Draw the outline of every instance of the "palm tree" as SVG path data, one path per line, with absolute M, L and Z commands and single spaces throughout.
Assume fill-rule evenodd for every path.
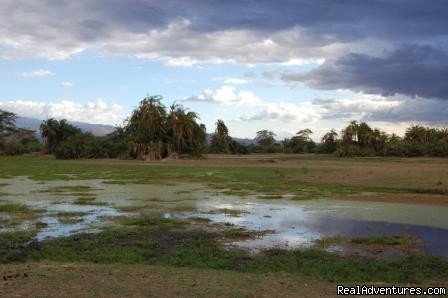
M 372 146 L 374 137 L 373 131 L 371 127 L 366 123 L 362 122 L 356 126 L 356 133 L 358 144 L 362 147 Z
M 52 118 L 43 121 L 40 126 L 40 131 L 42 136 L 46 141 L 47 146 L 48 150 L 49 153 L 53 153 L 55 148 L 57 145 L 60 139 L 60 128 L 59 123 L 56 119 Z
M 168 126 L 171 131 L 172 135 L 172 141 L 174 149 L 179 153 L 183 151 L 188 144 L 192 144 L 194 136 L 194 130 L 197 125 L 196 120 L 198 119 L 198 115 L 194 112 L 187 112 L 181 105 L 173 104 L 170 108 L 170 112 L 168 116 Z
M 405 140 L 415 143 L 421 144 L 426 142 L 427 140 L 427 129 L 424 127 L 420 125 L 415 125 L 406 129 L 405 136 Z
M 216 123 L 216 127 L 215 132 L 212 137 L 211 140 L 210 148 L 212 152 L 219 153 L 230 153 L 230 148 L 229 148 L 231 140 L 228 129 L 223 120 L 219 119 L 218 119 Z
M 149 154 L 150 159 L 161 159 L 163 151 L 166 147 L 165 139 L 167 130 L 167 115 L 165 110 L 165 106 L 161 103 L 162 97 L 160 96 L 146 96 L 140 103 L 138 108 L 134 110 L 131 116 L 128 120 L 125 128 L 126 132 L 132 136 L 131 151 L 140 159 L 144 159 L 147 154 Z
M 349 125 L 344 129 L 343 128 L 342 135 L 343 141 L 347 143 L 352 143 L 353 141 L 357 142 L 358 140 L 357 136 L 358 134 L 358 125 L 357 121 L 351 121 Z

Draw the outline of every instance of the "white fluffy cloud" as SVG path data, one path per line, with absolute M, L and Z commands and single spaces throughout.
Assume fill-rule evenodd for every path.
M 35 77 L 43 77 L 50 76 L 54 75 L 54 73 L 48 70 L 47 70 L 39 69 L 41 70 L 36 70 L 27 72 L 23 72 L 19 75 L 22 77 L 30 78 Z
M 62 100 L 64 101 L 50 103 L 35 101 L 18 100 L 12 101 L 0 101 L 0 109 L 10 111 L 24 117 L 31 117 L 40 119 L 53 118 L 90 123 L 97 124 L 121 124 L 124 119 L 123 110 L 122 106 L 115 104 L 108 104 L 101 98 L 94 101 L 83 104 L 71 101 Z
M 247 91 L 238 91 L 236 87 L 226 85 L 214 90 L 208 89 L 204 90 L 201 94 L 184 99 L 184 101 L 193 101 L 202 102 L 217 103 L 221 104 L 230 105 L 246 106 L 253 107 L 258 105 L 262 102 L 256 95 L 251 92 Z
M 274 101 L 263 100 L 250 91 L 239 90 L 233 86 L 223 86 L 214 90 L 207 89 L 197 95 L 183 100 L 188 101 L 204 102 L 229 106 L 242 106 L 250 108 L 252 112 L 234 119 L 240 121 L 272 121 L 284 123 L 309 123 L 321 120 L 328 121 L 336 120 L 346 122 L 352 120 L 389 123 L 408 123 L 415 122 L 431 124 L 437 124 L 448 123 L 446 116 L 448 112 L 448 102 L 441 100 L 433 100 L 418 98 L 411 98 L 403 96 L 384 97 L 379 95 L 357 94 L 358 99 L 318 99 L 295 102 L 288 102 L 280 100 Z
M 310 102 L 299 103 L 281 102 L 276 103 L 262 103 L 257 106 L 257 111 L 249 116 L 244 116 L 240 118 L 240 120 L 247 121 L 258 121 L 256 120 L 265 121 L 292 122 L 300 122 L 304 123 L 313 122 L 320 119 L 321 115 L 319 109 L 313 106 Z
M 212 81 L 217 81 L 222 82 L 225 84 L 236 85 L 247 84 L 248 82 L 248 80 L 239 78 L 229 77 L 216 77 L 218 78 L 213 78 Z
M 292 122 L 296 121 L 301 122 L 311 122 L 321 118 L 320 109 L 310 102 L 299 103 L 283 102 L 270 102 L 264 101 L 258 97 L 253 93 L 249 91 L 239 90 L 235 87 L 225 85 L 215 90 L 206 89 L 198 95 L 184 99 L 184 101 L 189 101 L 204 102 L 216 104 L 221 104 L 229 106 L 244 106 L 256 110 L 251 115 L 243 116 L 237 120 L 244 121 L 269 120 L 283 122 Z
M 73 83 L 69 81 L 64 81 L 60 83 L 60 87 L 61 86 L 65 88 L 68 88 L 73 87 Z

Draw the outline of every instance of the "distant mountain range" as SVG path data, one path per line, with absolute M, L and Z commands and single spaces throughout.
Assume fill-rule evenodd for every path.
M 79 128 L 84 132 L 89 132 L 96 136 L 103 136 L 108 134 L 112 132 L 115 128 L 115 127 L 111 125 L 97 124 L 91 124 L 82 122 L 78 122 L 68 121 L 68 123 L 75 126 Z M 18 117 L 16 120 L 16 125 L 17 127 L 31 130 L 35 131 L 37 135 L 40 135 L 39 130 L 42 120 L 34 118 L 22 117 Z
M 91 124 L 82 122 L 78 122 L 68 121 L 68 123 L 75 126 L 79 128 L 84 132 L 89 132 L 96 136 L 104 136 L 114 131 L 115 127 L 111 125 L 99 124 Z M 41 139 L 39 128 L 43 120 L 40 120 L 35 118 L 21 117 L 16 118 L 16 127 L 32 130 L 36 132 L 36 138 Z M 237 138 L 235 137 L 232 139 L 244 145 L 256 144 L 256 141 L 254 139 L 242 138 Z M 208 140 L 210 143 L 211 135 L 212 134 L 208 134 Z

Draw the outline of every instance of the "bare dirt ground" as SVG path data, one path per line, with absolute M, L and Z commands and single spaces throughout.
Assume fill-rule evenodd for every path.
M 336 284 L 331 283 L 305 279 L 282 273 L 256 274 L 213 270 L 178 268 L 144 265 L 107 265 L 85 264 L 32 263 L 20 265 L 4 265 L 0 267 L 0 272 L 3 277 L 0 281 L 0 296 L 5 297 L 136 297 L 334 297 L 336 293 Z

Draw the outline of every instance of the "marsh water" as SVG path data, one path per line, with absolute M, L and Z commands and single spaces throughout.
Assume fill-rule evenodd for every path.
M 243 196 L 229 195 L 222 191 L 212 190 L 201 184 L 185 183 L 161 185 L 143 184 L 114 184 L 101 180 L 35 181 L 22 176 L 11 179 L 0 179 L 0 203 L 11 203 L 22 204 L 39 211 L 34 217 L 24 219 L 18 224 L 12 226 L 4 224 L 5 220 L 12 215 L 0 212 L 0 232 L 15 229 L 29 229 L 39 223 L 41 227 L 36 236 L 37 240 L 74 234 L 80 232 L 96 232 L 104 226 L 113 224 L 113 218 L 117 216 L 132 216 L 142 208 L 153 209 L 164 212 L 167 216 L 187 218 L 192 217 L 202 217 L 218 223 L 225 223 L 255 231 L 265 231 L 264 235 L 254 239 L 233 242 L 233 246 L 255 250 L 275 247 L 286 248 L 299 248 L 311 246 L 317 239 L 330 236 L 359 237 L 374 235 L 392 235 L 411 236 L 421 240 L 419 247 L 422 251 L 448 258 L 448 207 L 440 206 L 374 202 L 362 202 L 327 199 L 299 200 L 292 200 L 287 197 L 274 199 L 261 199 L 256 194 Z M 71 221 L 64 220 L 63 214 L 72 216 Z M 337 253 L 340 248 L 335 246 L 331 248 Z

